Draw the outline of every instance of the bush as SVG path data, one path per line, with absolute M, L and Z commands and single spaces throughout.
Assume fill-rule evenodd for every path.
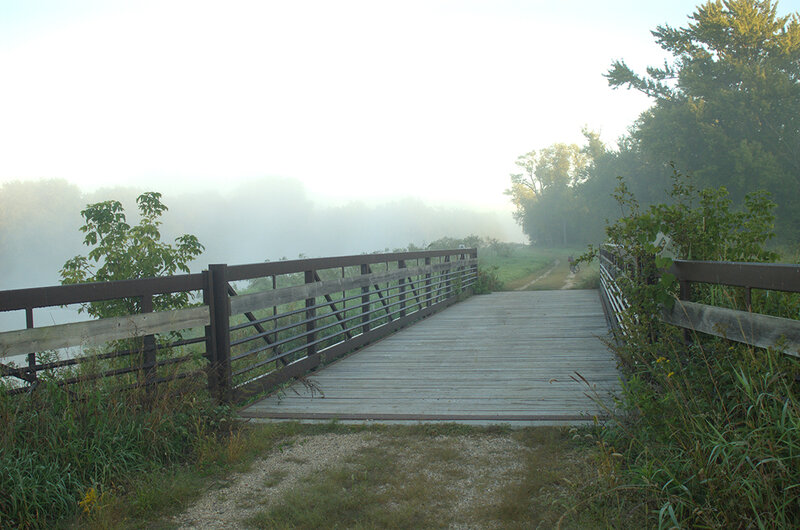
M 630 268 L 618 281 L 632 307 L 623 317 L 628 334 L 612 345 L 625 369 L 621 404 L 626 413 L 602 431 L 600 444 L 605 454 L 622 456 L 622 465 L 611 468 L 607 475 L 608 490 L 597 495 L 606 506 L 613 497 L 622 513 L 645 505 L 655 527 L 795 527 L 800 519 L 800 415 L 795 379 L 800 372 L 797 361 L 775 350 L 766 351 L 712 337 L 693 337 L 692 344 L 684 344 L 680 330 L 662 323 L 658 317 L 660 309 L 675 301 L 676 280 L 664 271 L 672 263 L 653 242 L 658 231 L 671 237 L 676 257 L 693 259 L 768 261 L 776 256 L 763 247 L 772 236 L 773 206 L 762 193 L 748 196 L 744 210 L 733 212 L 725 189 L 696 191 L 688 179 L 676 172 L 671 204 L 657 204 L 644 211 L 621 182 L 616 198 L 628 214 L 607 229 L 610 240 L 627 251 Z M 754 310 L 797 314 L 797 295 L 753 296 Z M 737 291 L 708 286 L 692 290 L 703 302 L 738 306 Z M 636 499 L 624 495 L 625 491 L 637 491 Z
M 486 294 L 503 289 L 503 283 L 499 278 L 497 272 L 499 268 L 495 265 L 490 267 L 479 267 L 476 280 L 472 287 L 473 291 L 473 294 Z

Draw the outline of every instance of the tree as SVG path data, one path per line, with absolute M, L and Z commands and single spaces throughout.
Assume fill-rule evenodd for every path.
M 159 228 L 162 223 L 159 219 L 168 208 L 161 201 L 161 193 L 148 192 L 137 197 L 136 201 L 141 218 L 138 225 L 129 226 L 122 204 L 118 201 L 111 200 L 88 205 L 81 213 L 86 223 L 79 229 L 85 234 L 84 244 L 92 248 L 86 256 L 77 256 L 67 261 L 60 272 L 63 284 L 110 281 L 171 275 L 179 271 L 189 273 L 188 263 L 201 254 L 204 248 L 195 236 L 186 234 L 176 238 L 174 245 L 162 242 Z M 92 302 L 81 308 L 93 316 L 101 318 L 137 313 L 140 309 L 138 298 Z M 169 310 L 184 307 L 189 303 L 189 293 L 172 293 L 153 296 L 153 306 L 155 310 Z
M 718 0 L 699 6 L 686 27 L 660 26 L 652 33 L 661 47 L 674 57 L 660 67 L 648 67 L 646 75 L 635 74 L 623 61 L 616 61 L 606 75 L 610 86 L 632 88 L 655 98 L 655 106 L 641 116 L 630 136 L 647 164 L 659 161 L 663 169 L 670 160 L 682 170 L 692 173 L 700 184 L 713 187 L 726 186 L 735 202 L 742 203 L 746 194 L 757 189 L 767 189 L 779 200 L 778 217 L 785 238 L 800 233 L 795 212 L 800 205 L 800 15 L 777 16 L 777 3 L 770 0 Z
M 597 134 L 583 130 L 589 144 L 584 149 L 575 144 L 556 143 L 539 151 L 531 151 L 519 157 L 515 163 L 523 172 L 510 175 L 512 185 L 505 193 L 510 196 L 516 208 L 514 216 L 531 242 L 552 246 L 559 243 L 567 245 L 571 238 L 573 243 L 576 239 L 568 234 L 575 234 L 576 188 L 587 180 L 593 152 L 602 152 L 602 145 Z

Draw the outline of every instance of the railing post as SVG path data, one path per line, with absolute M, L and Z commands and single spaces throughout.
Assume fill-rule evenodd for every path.
M 211 304 L 210 308 L 213 340 L 213 361 L 210 373 L 213 380 L 212 385 L 219 400 L 224 402 L 229 401 L 232 387 L 230 339 L 230 299 L 228 291 L 227 270 L 227 264 L 214 264 L 209 266 L 208 272 L 210 283 Z
M 406 316 L 406 278 L 402 276 L 399 280 L 399 290 L 400 312 L 399 314 L 400 318 Z M 398 260 L 398 269 L 402 269 L 406 268 L 405 260 L 400 259 L 402 260 Z
M 470 258 L 476 261 L 476 263 L 470 267 L 473 285 L 478 281 L 478 266 L 477 262 L 478 256 L 478 249 L 474 248 L 470 253 Z M 470 289 L 470 293 L 474 293 L 474 289 L 471 285 Z
M 141 366 L 143 378 L 141 382 L 150 392 L 150 384 L 156 379 L 156 347 L 154 335 L 148 334 L 143 337 L 142 366 Z M 146 293 L 141 296 L 140 309 L 140 313 L 153 313 L 153 297 L 152 293 Z
M 679 280 L 679 299 L 682 301 L 689 301 L 691 297 L 691 283 L 685 280 Z M 683 334 L 684 342 L 688 344 L 692 341 L 690 329 L 683 328 Z
M 432 284 L 431 279 L 432 275 L 429 271 L 425 276 L 425 295 L 427 307 L 431 306 L 433 302 L 432 297 Z M 431 265 L 431 258 L 426 256 L 425 261 L 426 268 Z
M 370 293 L 369 295 L 370 288 L 369 283 L 361 288 L 362 320 L 362 333 L 367 333 L 370 329 L 369 319 L 370 317 Z M 368 264 L 362 262 L 361 267 L 361 275 L 368 275 L 370 270 Z
M 308 345 L 306 349 L 306 355 L 310 357 L 317 352 L 317 345 L 312 343 L 316 340 L 315 323 L 316 311 L 314 307 L 315 303 L 315 298 L 309 298 L 305 300 L 306 313 L 305 311 L 305 317 L 307 321 L 306 326 L 307 335 L 306 336 L 306 342 Z M 305 273 L 305 283 L 308 284 L 315 283 L 315 271 L 311 270 L 307 270 Z
M 214 396 L 218 395 L 218 386 L 215 372 L 216 358 L 216 333 L 213 290 L 210 270 L 202 270 L 203 294 L 203 304 L 209 307 L 209 325 L 205 326 L 205 357 L 208 363 L 206 368 L 207 376 L 207 384 L 209 392 Z
M 27 355 L 28 369 L 28 382 L 33 386 L 38 380 L 38 375 L 36 369 L 36 353 L 32 352 Z M 28 306 L 25 310 L 26 314 L 26 328 L 31 330 L 34 326 L 33 315 L 33 308 Z
M 444 300 L 446 300 L 450 297 L 451 293 L 452 283 L 452 267 L 448 267 L 445 271 L 446 277 L 447 279 L 445 283 Z M 451 262 L 449 254 L 445 256 L 444 262 L 449 263 Z

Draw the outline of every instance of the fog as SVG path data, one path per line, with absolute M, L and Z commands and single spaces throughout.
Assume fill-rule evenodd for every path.
M 407 197 L 383 202 L 326 203 L 325 198 L 313 197 L 298 180 L 262 178 L 215 192 L 166 193 L 161 199 L 169 208 L 162 218 L 162 239 L 171 242 L 176 236 L 186 233 L 195 234 L 207 249 L 192 265 L 192 270 L 201 270 L 210 263 L 238 264 L 297 257 L 301 254 L 308 257 L 354 254 L 406 247 L 410 243 L 421 246 L 445 236 L 462 237 L 472 234 L 508 241 L 524 241 L 523 235 L 507 211 L 482 211 L 464 206 L 431 205 L 418 198 Z M 144 191 L 159 191 L 126 187 L 106 188 L 87 193 L 62 179 L 29 182 L 10 182 L 0 186 L 0 290 L 58 284 L 60 267 L 68 259 L 89 250 L 82 243 L 80 210 L 89 203 L 114 199 L 123 203 L 130 224 L 137 222 L 135 198 Z

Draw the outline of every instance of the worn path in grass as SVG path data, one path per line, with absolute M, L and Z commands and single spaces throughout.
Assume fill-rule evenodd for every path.
M 552 528 L 565 513 L 569 527 L 593 527 L 596 515 L 569 511 L 577 504 L 575 499 L 595 485 L 594 451 L 584 438 L 593 438 L 590 434 L 547 428 L 517 430 L 468 428 L 463 426 L 443 425 L 435 426 L 350 428 L 343 426 L 332 426 L 332 432 L 289 436 L 245 471 L 216 484 L 183 512 L 166 523 L 181 528 L 217 529 L 234 527 L 269 528 Z
M 555 268 L 559 265 L 560 261 L 559 259 L 555 259 L 551 267 L 547 269 L 544 273 L 540 274 L 523 285 L 514 289 L 517 291 L 523 291 L 528 289 L 535 284 L 543 280 L 552 273 Z

